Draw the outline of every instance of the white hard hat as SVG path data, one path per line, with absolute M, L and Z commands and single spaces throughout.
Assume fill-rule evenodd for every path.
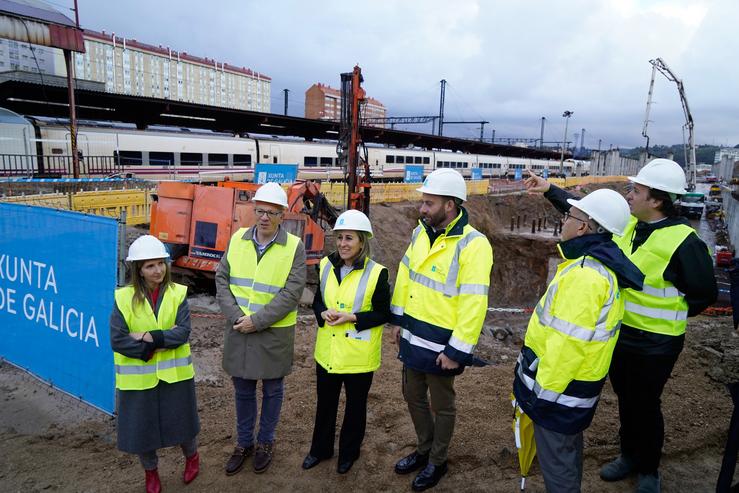
M 650 188 L 680 195 L 687 193 L 686 189 L 686 179 L 684 171 L 676 162 L 668 159 L 658 158 L 651 161 L 642 168 L 635 177 L 627 177 L 631 181 L 646 186 Z
M 143 235 L 138 238 L 130 245 L 126 261 L 133 261 L 157 259 L 169 258 L 170 256 L 164 244 L 158 239 L 151 235 Z
M 433 195 L 445 196 L 449 196 L 461 199 L 462 201 L 466 201 L 467 189 L 464 179 L 460 173 L 453 169 L 446 168 L 442 168 L 434 171 L 426 177 L 422 185 L 417 191 Z
M 630 219 L 630 209 L 628 204 L 624 197 L 619 193 L 609 189 L 600 189 L 592 192 L 579 200 L 571 199 L 567 199 L 567 203 L 580 210 L 608 231 L 621 237 Z
M 261 186 L 254 195 L 253 200 L 256 201 L 274 204 L 287 208 L 288 205 L 287 200 L 287 196 L 285 192 L 279 184 L 272 182 L 268 182 Z
M 362 231 L 369 233 L 370 239 L 373 235 L 372 227 L 369 219 L 365 214 L 357 210 L 351 209 L 342 213 L 337 219 L 333 231 L 347 230 Z

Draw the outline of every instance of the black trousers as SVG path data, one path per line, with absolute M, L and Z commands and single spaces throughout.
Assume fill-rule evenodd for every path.
M 333 457 L 338 406 L 342 385 L 344 386 L 346 395 L 346 406 L 339 439 L 339 462 L 356 460 L 359 456 L 362 442 L 365 434 L 367 409 L 367 398 L 372 382 L 374 372 L 351 374 L 343 374 L 329 373 L 320 365 L 316 363 L 317 387 L 317 400 L 315 421 L 310 454 L 320 459 L 325 459 Z
M 664 439 L 664 421 L 661 409 L 661 394 L 679 355 L 645 355 L 635 354 L 625 351 L 617 345 L 613 356 L 609 374 L 614 390 L 618 397 L 620 425 L 619 433 L 622 453 L 634 461 L 638 473 L 645 474 L 655 474 L 659 467 Z
M 727 441 L 716 489 L 717 493 L 727 493 L 732 491 L 732 483 L 739 450 L 739 383 L 733 383 L 729 385 L 729 389 L 734 406 L 731 418 Z

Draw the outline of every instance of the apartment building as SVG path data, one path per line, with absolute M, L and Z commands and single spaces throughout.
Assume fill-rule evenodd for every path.
M 86 53 L 74 53 L 75 78 L 103 83 L 107 92 L 183 101 L 207 105 L 270 113 L 271 79 L 267 76 L 243 67 L 239 67 L 159 46 L 155 46 L 103 32 L 84 30 Z M 66 76 L 66 68 L 61 50 L 8 40 L 0 38 L 0 71 L 16 70 Z
M 305 117 L 313 119 L 322 119 L 338 121 L 341 115 L 341 91 L 321 83 L 316 83 L 306 90 L 305 97 Z M 386 108 L 381 102 L 373 98 L 366 98 L 362 113 L 364 118 L 386 118 Z M 378 123 L 371 126 L 385 127 L 384 123 Z

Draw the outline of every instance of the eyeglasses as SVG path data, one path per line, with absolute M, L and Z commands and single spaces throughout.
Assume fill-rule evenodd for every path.
M 282 211 L 272 211 L 258 208 L 254 210 L 256 216 L 259 217 L 266 215 L 271 219 L 272 219 L 276 218 L 282 214 Z
M 574 216 L 573 216 L 569 211 L 564 213 L 564 221 L 567 221 L 567 219 L 571 218 L 575 220 L 579 221 L 585 224 L 589 224 L 589 222 L 588 220 L 584 220 Z

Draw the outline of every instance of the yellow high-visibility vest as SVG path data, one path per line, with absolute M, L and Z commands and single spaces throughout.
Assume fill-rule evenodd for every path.
M 382 325 L 357 332 L 352 322 L 333 326 L 325 323 L 323 327 L 318 327 L 314 357 L 316 361 L 329 373 L 362 373 L 376 371 L 381 363 Z M 356 313 L 372 310 L 372 298 L 381 272 L 384 267 L 370 259 L 365 259 L 363 269 L 353 270 L 339 283 L 333 272 L 334 267 L 327 256 L 321 260 L 319 274 L 321 295 L 327 308 L 346 313 Z
M 155 387 L 160 380 L 171 383 L 187 380 L 195 376 L 189 343 L 186 343 L 174 349 L 168 349 L 154 352 L 152 358 L 148 361 L 128 357 L 116 352 L 114 356 L 116 388 L 123 390 L 145 390 Z M 175 326 L 178 308 L 187 296 L 187 286 L 172 283 L 159 292 L 162 299 L 156 317 L 149 302 L 133 304 L 134 289 L 131 285 L 115 290 L 115 301 L 131 333 L 147 332 L 153 330 L 169 330 Z
M 420 221 L 412 235 L 412 239 L 399 266 L 391 304 L 391 312 L 395 315 L 404 317 L 404 328 L 401 335 L 400 357 L 406 365 L 417 370 L 433 372 L 437 370 L 436 358 L 442 350 L 451 358 L 461 362 L 471 361 L 474 348 L 478 340 L 487 311 L 488 292 L 493 258 L 492 248 L 486 237 L 468 224 L 461 228 L 455 226 L 462 212 L 432 244 Z
M 663 274 L 676 250 L 694 230 L 686 225 L 675 225 L 654 230 L 643 244 L 632 253 L 632 243 L 637 219 L 632 216 L 623 236 L 619 237 L 614 235 L 613 239 L 626 255 L 645 275 L 643 290 L 623 289 L 625 308 L 623 323 L 641 330 L 671 336 L 678 336 L 684 333 L 687 325 L 688 306 L 683 294 L 670 282 L 663 279 Z
M 610 365 L 613 351 L 617 341 L 624 305 L 619 292 L 616 275 L 602 263 L 590 257 L 582 257 L 572 260 L 567 260 L 558 266 L 557 272 L 537 306 L 527 328 L 524 345 L 517 362 L 514 384 L 514 392 L 519 403 L 536 423 L 558 432 L 571 434 L 581 431 L 590 424 Z
M 259 262 L 257 262 L 258 255 L 253 241 L 247 241 L 242 238 L 248 228 L 241 228 L 232 237 L 230 241 L 227 254 L 230 275 L 229 287 L 238 304 L 245 315 L 250 315 L 258 311 L 271 301 L 278 292 L 284 287 L 293 264 L 294 258 L 300 239 L 288 232 L 285 246 L 275 242 L 266 251 Z M 296 324 L 297 310 L 297 306 L 293 310 L 271 327 L 288 327 Z

